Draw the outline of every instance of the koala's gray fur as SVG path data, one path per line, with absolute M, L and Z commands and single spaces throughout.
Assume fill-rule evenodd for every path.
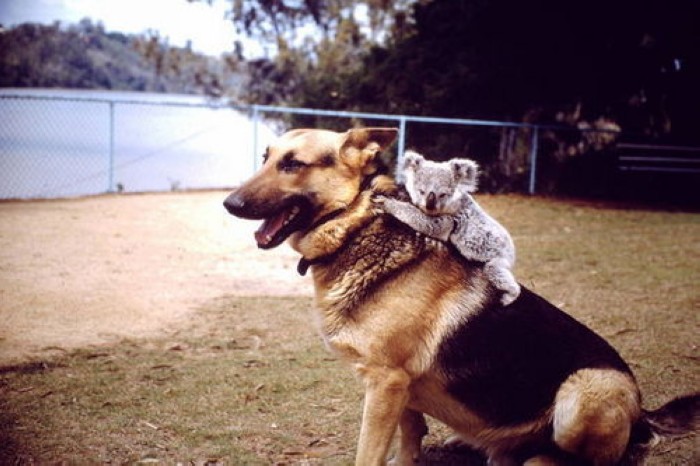
M 470 159 L 455 159 L 440 163 L 427 160 L 416 152 L 408 151 L 404 155 L 403 175 L 411 203 L 391 198 L 382 198 L 378 200 L 385 211 L 417 231 L 430 237 L 451 242 L 465 258 L 485 263 L 485 271 L 490 281 L 504 293 L 501 299 L 503 304 L 510 304 L 520 294 L 520 287 L 511 271 L 515 261 L 515 246 L 507 230 L 480 207 L 469 193 L 477 190 L 478 165 Z

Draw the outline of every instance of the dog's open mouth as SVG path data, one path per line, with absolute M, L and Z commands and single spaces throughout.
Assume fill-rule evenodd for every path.
M 262 249 L 270 249 L 275 247 L 282 243 L 291 234 L 306 227 L 310 223 L 311 215 L 311 210 L 308 201 L 304 198 L 295 198 L 278 211 L 269 217 L 265 218 L 262 224 L 255 233 L 255 237 L 258 247 Z

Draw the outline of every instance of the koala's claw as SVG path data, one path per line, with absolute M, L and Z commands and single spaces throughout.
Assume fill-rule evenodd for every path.
M 396 210 L 395 208 L 400 202 L 395 199 L 385 196 L 379 195 L 373 199 L 374 204 L 384 212 L 388 213 L 392 213 Z

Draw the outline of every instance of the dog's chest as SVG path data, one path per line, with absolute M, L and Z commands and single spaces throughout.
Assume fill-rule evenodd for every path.
M 320 323 L 320 330 L 327 345 L 345 359 L 354 362 L 372 362 L 403 368 L 412 374 L 422 374 L 431 366 L 441 341 L 468 313 L 483 301 L 484 295 L 479 290 L 464 285 L 469 278 L 474 279 L 460 263 L 454 260 L 450 250 L 413 232 L 407 234 L 402 230 L 385 233 L 386 228 L 380 228 L 375 236 L 373 229 L 369 229 L 349 245 L 347 256 L 341 256 L 329 266 L 314 266 L 314 277 L 316 284 L 316 306 Z M 479 284 L 483 286 L 483 280 L 476 280 Z M 350 247 L 360 248 L 359 252 Z
M 328 336 L 336 335 L 343 327 L 356 323 L 361 318 L 358 314 L 367 300 L 371 300 L 376 291 L 389 280 L 423 258 L 428 247 L 425 240 L 401 229 L 388 228 L 387 223 L 394 227 L 394 219 L 379 217 L 355 235 L 338 251 L 330 262 L 316 265 L 312 268 L 316 292 L 316 305 L 323 318 L 323 333 Z
M 359 303 L 380 286 L 392 275 L 399 273 L 412 263 L 422 259 L 426 250 L 426 243 L 412 234 L 402 234 L 386 229 L 386 218 L 379 217 L 365 228 L 348 240 L 346 244 L 338 251 L 330 262 L 316 265 L 312 268 L 318 306 L 328 313 L 351 319 Z

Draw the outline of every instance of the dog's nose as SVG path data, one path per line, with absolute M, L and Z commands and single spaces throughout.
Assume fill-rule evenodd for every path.
M 230 214 L 235 215 L 239 214 L 243 210 L 245 206 L 245 202 L 243 198 L 235 193 L 231 193 L 225 200 L 223 204 L 226 209 Z

